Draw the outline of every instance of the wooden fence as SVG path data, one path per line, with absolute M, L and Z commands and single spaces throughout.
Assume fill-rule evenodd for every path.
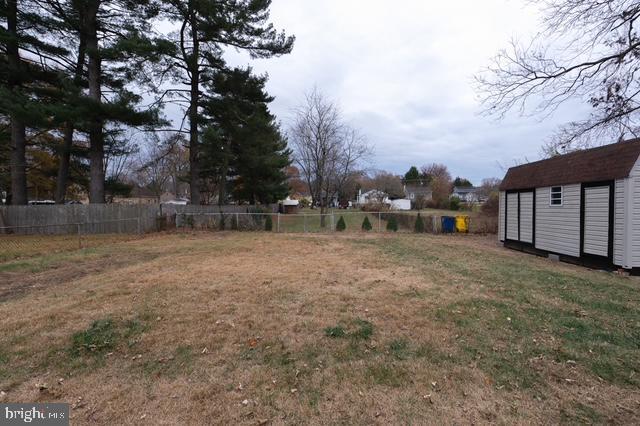
M 34 234 L 66 234 L 75 232 L 77 225 L 82 225 L 83 232 L 90 233 L 143 233 L 157 230 L 160 205 L 127 205 L 105 204 L 103 205 L 47 205 L 25 206 L 0 206 L 0 232 L 7 233 Z

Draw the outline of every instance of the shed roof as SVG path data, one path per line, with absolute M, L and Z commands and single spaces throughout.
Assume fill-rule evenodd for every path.
M 501 191 L 520 189 L 603 181 L 622 179 L 628 177 L 640 155 L 640 139 L 631 140 L 575 152 L 510 168 L 500 186 Z

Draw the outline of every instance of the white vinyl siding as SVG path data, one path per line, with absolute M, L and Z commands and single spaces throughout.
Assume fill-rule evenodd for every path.
M 631 248 L 631 253 L 630 257 L 631 261 L 630 267 L 640 267 L 640 161 L 638 161 L 632 171 L 630 179 L 627 180 L 627 184 L 631 186 L 629 194 L 631 198 L 631 219 L 626 223 L 630 224 L 630 232 L 627 233 L 628 238 L 631 238 L 630 244 L 627 244 L 627 248 Z
M 533 243 L 533 192 L 522 192 L 520 195 L 520 242 Z
M 505 192 L 501 191 L 499 194 L 499 216 L 498 233 L 500 241 L 504 241 L 505 219 Z
M 511 240 L 518 241 L 518 193 L 508 193 L 506 202 L 507 206 L 506 228 L 507 230 L 507 239 Z
M 608 242 L 609 244 L 609 211 L 610 187 L 608 186 L 589 187 L 585 188 L 584 193 L 585 198 L 584 209 L 584 245 L 583 250 L 585 254 L 588 254 L 607 257 L 609 253 Z
M 624 262 L 624 226 L 625 204 L 625 190 L 626 180 L 617 180 L 615 183 L 614 219 L 614 235 L 613 258 L 614 264 L 617 265 L 622 266 Z
M 536 211 L 535 244 L 536 248 L 555 253 L 578 257 L 580 253 L 580 197 L 581 185 L 563 185 L 563 206 L 549 206 L 550 187 L 536 189 Z

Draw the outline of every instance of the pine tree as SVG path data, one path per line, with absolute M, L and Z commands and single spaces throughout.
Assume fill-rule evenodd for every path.
M 372 230 L 372 224 L 371 224 L 368 216 L 366 215 L 364 218 L 362 225 L 362 227 L 361 227 L 363 231 L 368 231 Z
M 190 177 L 191 199 L 192 204 L 201 204 L 200 187 L 200 170 L 199 137 L 201 122 L 201 110 L 204 94 L 201 86 L 204 81 L 211 81 L 224 64 L 222 57 L 223 47 L 228 46 L 249 51 L 253 58 L 266 58 L 289 53 L 293 46 L 294 38 L 278 32 L 268 22 L 271 0 L 226 0 L 222 1 L 204 0 L 164 0 L 163 5 L 164 16 L 180 28 L 174 53 L 166 55 L 166 70 L 170 70 L 175 77 L 175 81 L 181 83 L 186 82 L 189 87 L 189 103 L 187 111 L 189 126 Z
M 56 80 L 57 72 L 52 68 L 50 59 L 67 51 L 63 48 L 52 43 L 49 37 L 41 37 L 47 31 L 48 21 L 38 2 L 29 0 L 7 0 L 0 3 L 0 16 L 4 21 L 0 29 L 0 49 L 4 53 L 0 59 L 0 116 L 9 129 L 7 141 L 9 149 L 10 190 L 9 194 L 12 204 L 26 204 L 28 200 L 27 189 L 27 141 L 36 133 L 30 130 L 41 125 L 50 119 L 51 112 L 46 109 L 42 101 Z
M 388 218 L 386 227 L 387 231 L 391 231 L 396 232 L 398 231 L 398 225 L 397 218 L 394 216 L 396 215 L 391 215 L 389 219 Z
M 342 232 L 343 231 L 346 229 L 346 224 L 342 215 L 340 217 L 336 225 L 336 231 Z
M 424 233 L 425 231 L 425 225 L 420 213 L 418 213 L 415 223 L 414 232 L 419 233 Z
M 204 104 L 203 113 L 210 126 L 205 130 L 201 150 L 201 178 L 207 181 L 215 182 L 219 192 L 218 198 L 221 203 L 226 197 L 227 185 L 232 186 L 235 200 L 248 201 L 251 205 L 257 202 L 265 204 L 273 203 L 286 197 L 288 193 L 287 177 L 284 170 L 290 163 L 290 152 L 273 115 L 269 112 L 267 104 L 273 100 L 265 91 L 266 76 L 252 76 L 250 68 L 244 69 L 236 68 L 219 73 L 208 87 L 215 95 Z
M 404 179 L 404 183 L 407 184 L 414 184 L 414 185 L 419 183 L 420 175 L 419 171 L 418 171 L 417 167 L 413 166 L 412 166 L 409 171 L 405 174 Z

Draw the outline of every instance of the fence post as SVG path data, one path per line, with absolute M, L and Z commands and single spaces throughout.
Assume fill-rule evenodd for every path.
M 381 212 L 378 212 L 378 230 L 380 234 L 381 231 Z
M 334 214 L 332 210 L 331 217 L 331 227 L 330 231 L 332 232 L 335 231 L 335 225 L 334 225 L 335 223 Z
M 280 233 L 280 212 L 278 212 L 277 217 L 277 233 Z
M 239 219 L 239 215 L 236 211 L 236 230 L 239 231 L 240 229 Z
M 137 221 L 137 226 L 138 234 L 140 235 L 142 234 L 141 225 L 141 219 L 139 215 L 138 214 Z
M 77 225 L 78 243 L 78 248 L 80 249 L 82 248 L 81 237 L 81 226 L 79 222 Z
M 306 213 L 303 213 L 304 232 L 305 234 L 307 231 L 307 218 Z

